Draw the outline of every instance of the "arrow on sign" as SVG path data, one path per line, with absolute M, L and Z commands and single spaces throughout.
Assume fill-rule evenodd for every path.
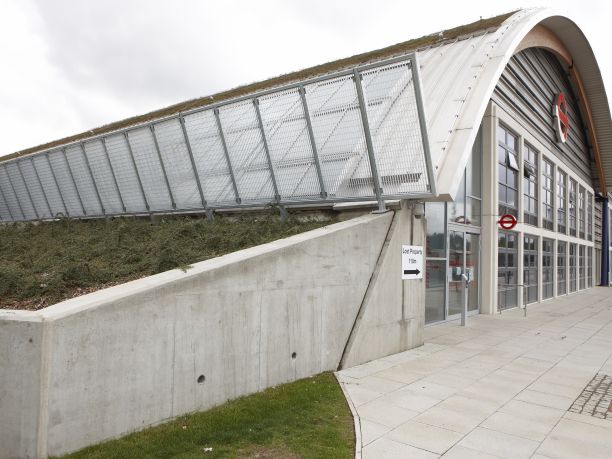
M 412 270 L 404 270 L 404 274 L 407 275 L 417 275 L 421 272 L 420 271 L 419 269 L 416 269 Z

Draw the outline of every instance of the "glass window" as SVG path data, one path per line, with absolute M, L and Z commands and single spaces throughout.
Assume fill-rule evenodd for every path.
M 578 216 L 579 222 L 578 226 L 579 230 L 579 237 L 583 239 L 585 238 L 586 214 L 586 193 L 584 187 L 580 186 L 579 188 L 578 207 Z
M 572 236 L 576 236 L 577 222 L 576 207 L 577 209 L 577 182 L 570 178 L 569 182 L 569 234 Z
M 517 280 L 518 268 L 518 258 L 517 233 L 500 230 L 498 232 L 498 307 L 500 310 L 517 306 L 517 294 L 518 284 Z
M 579 245 L 578 249 L 579 251 L 579 265 L 578 263 L 579 271 L 579 287 L 581 290 L 586 288 L 586 264 L 585 255 L 586 247 L 583 245 Z
M 538 198 L 537 194 L 538 186 L 538 163 L 537 152 L 527 144 L 525 143 L 523 163 L 523 199 L 524 223 L 537 226 L 538 220 L 538 204 L 537 202 Z
M 567 178 L 566 174 L 559 170 L 558 169 L 557 178 L 557 202 L 558 200 L 557 209 L 557 232 L 565 234 L 567 229 L 567 215 L 566 210 L 567 184 L 566 180 Z
M 557 295 L 563 295 L 567 293 L 567 283 L 566 270 L 567 266 L 566 262 L 567 254 L 567 242 L 558 241 L 557 244 Z
M 449 213 L 449 222 L 462 223 L 462 224 L 469 223 L 466 221 L 465 206 L 465 174 L 464 174 L 455 197 L 455 201 L 449 203 L 448 207 Z
M 472 225 L 481 226 L 481 192 L 482 172 L 481 168 L 482 162 L 482 152 L 481 133 L 480 130 L 474 144 L 470 160 L 466 168 L 466 221 Z
M 444 320 L 445 310 L 446 274 L 446 260 L 436 260 L 426 259 L 426 290 L 425 313 L 425 319 L 426 323 L 438 322 Z
M 545 159 L 543 159 L 542 164 L 542 221 L 543 227 L 550 230 L 554 229 L 553 221 L 554 217 L 553 211 L 554 207 L 554 194 L 553 171 L 553 167 L 552 163 Z
M 593 287 L 593 248 L 588 246 L 587 251 L 587 286 L 588 288 Z
M 507 214 L 511 214 L 518 218 L 517 204 L 518 190 L 518 173 L 517 148 L 517 136 L 513 134 L 502 125 L 498 125 L 498 185 L 499 215 Z
M 574 243 L 570 243 L 569 246 L 569 291 L 574 293 L 577 289 L 577 245 Z
M 446 258 L 445 245 L 446 238 L 445 231 L 445 202 L 427 202 L 425 205 L 425 214 L 427 223 L 426 252 L 426 257 L 441 258 Z
M 523 253 L 523 283 L 526 288 L 524 288 L 524 293 L 528 296 L 522 300 L 527 303 L 532 303 L 538 300 L 538 237 L 525 234 L 524 236 Z
M 553 295 L 554 271 L 553 261 L 554 259 L 554 240 L 544 238 L 542 242 L 543 243 L 542 254 L 542 293 L 543 299 L 551 298 Z
M 593 239 L 593 194 L 589 192 L 587 194 L 587 239 L 592 242 Z

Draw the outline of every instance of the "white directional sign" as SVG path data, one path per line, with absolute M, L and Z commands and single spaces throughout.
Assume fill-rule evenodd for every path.
M 423 246 L 416 246 L 402 245 L 402 280 L 411 279 L 423 279 Z

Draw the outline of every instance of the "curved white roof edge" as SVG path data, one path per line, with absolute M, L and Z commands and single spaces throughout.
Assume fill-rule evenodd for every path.
M 575 66 L 580 74 L 588 100 L 601 156 L 606 182 L 612 184 L 612 124 L 610 120 L 610 111 L 601 74 L 592 50 L 585 36 L 573 21 L 548 8 L 522 9 L 505 21 L 495 32 L 420 51 L 425 104 L 433 164 L 437 179 L 438 194 L 449 196 L 454 199 L 485 111 L 503 71 L 525 37 L 537 25 L 542 24 L 557 36 L 573 56 Z M 458 58 L 457 53 L 463 54 L 463 58 Z

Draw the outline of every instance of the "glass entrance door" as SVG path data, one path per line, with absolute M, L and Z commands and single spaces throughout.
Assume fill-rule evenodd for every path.
M 455 316 L 461 313 L 465 300 L 466 279 L 468 282 L 468 287 L 467 306 L 468 312 L 479 310 L 479 260 L 480 250 L 479 235 L 459 230 L 449 230 L 448 285 L 448 317 Z

